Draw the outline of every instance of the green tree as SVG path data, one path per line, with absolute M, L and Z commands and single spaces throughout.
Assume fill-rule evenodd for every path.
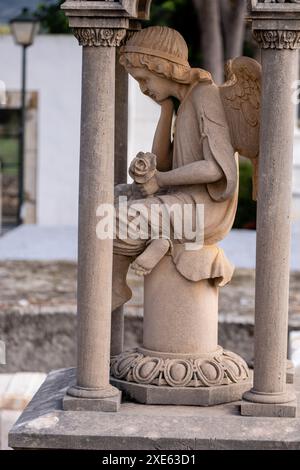
M 40 20 L 42 32 L 50 34 L 66 34 L 71 32 L 69 27 L 67 18 L 64 12 L 59 8 L 64 1 L 65 0 L 57 0 L 55 1 L 51 0 L 49 1 L 44 1 L 40 3 L 34 13 Z

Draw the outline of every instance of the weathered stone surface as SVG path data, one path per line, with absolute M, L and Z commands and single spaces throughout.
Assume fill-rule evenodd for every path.
M 100 412 L 98 411 L 107 412 L 115 412 L 119 411 L 121 403 L 121 391 L 116 397 L 104 398 L 100 399 L 94 398 L 95 399 L 83 398 L 78 398 L 67 395 L 63 398 L 63 409 L 66 411 L 93 411 Z
M 296 401 L 280 404 L 272 403 L 274 404 L 268 404 L 249 402 L 243 400 L 241 407 L 241 412 L 243 416 L 255 416 L 276 417 L 280 417 L 295 418 L 297 410 L 297 405 Z
M 4 366 L 0 365 L 0 372 L 33 371 L 49 372 L 53 368 L 71 367 L 75 365 L 76 349 L 76 263 L 64 262 L 5 261 L 0 263 L 0 287 L 1 291 L 0 314 L 0 339 L 6 342 L 7 364 Z M 254 302 L 254 271 L 250 269 L 237 269 L 231 283 L 220 291 L 219 322 L 219 342 L 223 347 L 239 354 L 251 365 L 253 358 Z M 130 273 L 129 282 L 134 294 L 132 300 L 125 305 L 125 348 L 129 349 L 142 343 L 143 297 L 143 284 L 141 278 Z M 291 275 L 289 329 L 300 329 L 300 273 L 294 272 Z
M 135 383 L 127 382 L 113 378 L 111 378 L 111 383 L 127 395 L 128 399 L 149 405 L 179 405 L 202 406 L 211 406 L 229 402 L 239 401 L 244 393 L 251 388 L 251 381 L 249 380 L 234 384 L 209 387 L 196 388 L 190 387 L 175 387 L 175 388 L 164 386 L 160 387 L 153 385 L 144 385 Z
M 62 411 L 62 402 L 66 389 L 74 379 L 74 369 L 52 372 L 35 397 L 14 426 L 9 437 L 9 445 L 16 448 L 47 448 L 123 450 L 135 450 L 139 449 L 150 450 L 225 449 L 300 449 L 300 418 L 290 419 L 239 417 L 239 402 L 209 408 L 185 406 L 151 406 L 124 402 L 119 413 L 66 412 Z
M 119 355 L 111 358 L 111 376 L 119 380 L 149 386 L 154 385 L 160 387 L 167 387 L 180 388 L 181 391 L 185 389 L 191 394 L 190 389 L 199 387 L 204 389 L 217 387 L 218 391 L 222 385 L 228 386 L 233 384 L 249 382 L 250 372 L 244 360 L 239 356 L 218 346 L 216 350 L 211 353 L 195 355 L 193 356 L 188 354 L 179 356 L 176 352 L 172 354 L 141 348 L 136 348 L 126 351 Z M 200 395 L 206 396 L 206 392 L 199 392 Z M 226 393 L 226 401 L 231 401 Z M 180 404 L 178 398 L 175 404 Z M 189 404 L 184 401 L 182 404 Z M 236 399 L 236 393 L 233 398 Z

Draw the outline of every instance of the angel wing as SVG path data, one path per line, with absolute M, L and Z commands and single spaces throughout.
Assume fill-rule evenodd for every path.
M 250 159 L 253 166 L 253 199 L 256 200 L 257 192 L 258 165 L 259 149 L 260 117 L 261 77 L 262 73 L 260 64 L 256 61 L 248 57 L 238 57 L 227 62 L 225 68 L 226 82 L 220 88 L 220 92 L 228 123 L 230 129 L 232 144 L 235 150 L 241 155 Z

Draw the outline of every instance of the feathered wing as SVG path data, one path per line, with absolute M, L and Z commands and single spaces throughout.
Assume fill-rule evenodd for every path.
M 240 154 L 250 159 L 253 166 L 253 199 L 256 199 L 257 193 L 258 162 L 259 152 L 260 112 L 261 84 L 261 65 L 256 61 L 248 57 L 238 57 L 227 62 L 225 67 L 226 81 L 220 88 L 221 96 L 230 130 L 233 148 Z

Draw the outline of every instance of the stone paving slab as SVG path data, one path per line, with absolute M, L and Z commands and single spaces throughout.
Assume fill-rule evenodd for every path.
M 22 225 L 0 237 L 0 260 L 52 260 L 76 261 L 77 257 L 77 226 L 50 226 L 28 225 Z M 256 232 L 249 230 L 238 230 L 234 229 L 229 234 L 220 244 L 233 264 L 238 268 L 255 268 L 255 263 L 256 237 Z M 300 271 L 300 221 L 293 224 L 292 231 L 291 270 Z
M 125 402 L 118 413 L 62 411 L 62 400 L 68 386 L 74 383 L 75 377 L 74 368 L 52 372 L 12 429 L 9 436 L 9 445 L 15 448 L 66 449 L 143 450 L 232 449 L 300 449 L 300 418 L 263 418 L 243 417 L 239 415 L 239 402 L 211 407 L 183 406 L 153 406 Z

